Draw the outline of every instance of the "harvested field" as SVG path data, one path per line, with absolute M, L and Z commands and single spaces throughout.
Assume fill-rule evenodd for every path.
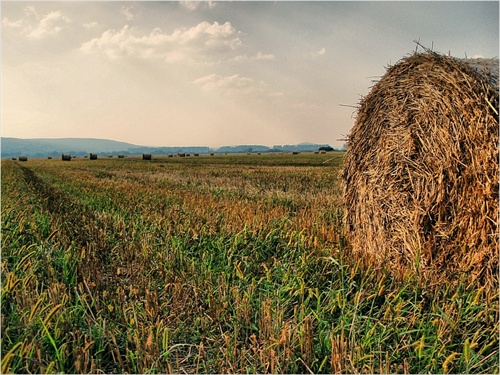
M 156 157 L 146 164 L 140 157 L 87 159 L 79 158 L 68 163 L 61 160 L 31 159 L 27 164 L 8 160 L 2 161 L 2 256 L 1 327 L 2 373 L 334 373 L 498 373 L 498 293 L 469 283 L 444 284 L 432 292 L 409 273 L 402 280 L 364 262 L 347 250 L 342 225 L 341 192 L 337 178 L 344 153 L 294 155 L 208 155 L 195 158 Z

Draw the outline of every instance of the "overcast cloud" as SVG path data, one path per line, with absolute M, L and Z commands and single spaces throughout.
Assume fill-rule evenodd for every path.
M 2 136 L 27 138 L 44 137 L 83 137 L 106 138 L 150 146 L 262 144 L 267 145 L 312 142 L 341 146 L 343 137 L 353 125 L 353 108 L 340 105 L 356 105 L 362 96 L 368 93 L 373 80 L 384 74 L 386 66 L 395 63 L 415 50 L 413 39 L 434 50 L 458 57 L 499 57 L 499 2 L 242 2 L 17 2 L 1 1 L 2 34 L 2 97 L 1 108 Z

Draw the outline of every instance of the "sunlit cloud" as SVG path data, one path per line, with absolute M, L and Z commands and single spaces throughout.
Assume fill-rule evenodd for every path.
M 216 6 L 216 2 L 214 1 L 179 1 L 179 3 L 180 7 L 184 9 L 189 11 L 193 11 L 197 10 L 201 8 L 205 8 L 212 9 Z
M 22 27 L 23 25 L 23 20 L 11 21 L 6 17 L 5 16 L 2 20 L 2 26 L 5 28 L 18 29 Z
M 264 60 L 271 61 L 276 59 L 275 55 L 271 54 L 264 54 L 260 52 L 257 53 L 257 54 L 253 56 L 243 55 L 238 55 L 231 59 L 231 61 L 238 62 L 243 62 L 253 60 L 257 61 L 260 60 Z
M 193 83 L 202 85 L 202 89 L 208 91 L 221 88 L 226 89 L 247 89 L 254 84 L 254 79 L 246 77 L 241 77 L 238 73 L 230 76 L 222 76 L 215 74 L 210 74 L 210 75 L 199 78 L 193 81 Z
M 38 19 L 40 17 L 34 6 L 33 6 L 29 5 L 31 6 L 26 6 L 24 9 L 25 14 L 29 16 L 33 16 Z
M 107 30 L 100 36 L 82 44 L 80 48 L 82 52 L 90 53 L 98 51 L 113 59 L 128 56 L 146 59 L 161 59 L 167 62 L 173 62 L 185 60 L 200 61 L 206 61 L 218 55 L 233 51 L 242 44 L 237 31 L 229 22 L 220 25 L 217 21 L 212 24 L 206 22 L 202 22 L 197 25 L 188 29 L 183 28 L 177 29 L 171 34 L 164 33 L 160 28 L 156 28 L 146 35 L 134 35 L 134 29 L 126 25 L 120 30 Z
M 318 58 L 324 55 L 325 55 L 326 51 L 326 50 L 324 47 L 320 49 L 320 50 L 312 52 L 311 55 L 311 57 L 316 58 Z
M 70 18 L 65 16 L 61 12 L 57 11 L 53 11 L 42 17 L 38 23 L 35 27 L 29 27 L 26 29 L 28 37 L 34 39 L 40 39 L 44 37 L 53 35 L 57 34 L 62 30 L 66 24 L 71 22 Z
M 70 18 L 57 10 L 44 14 L 39 13 L 33 4 L 28 6 L 24 7 L 25 18 L 13 21 L 6 17 L 2 18 L 2 27 L 5 29 L 19 30 L 22 35 L 26 36 L 30 39 L 36 40 L 55 35 L 60 33 L 68 24 L 72 22 Z
M 98 23 L 94 21 L 86 23 L 83 24 L 83 26 L 84 28 L 89 29 L 93 28 L 98 26 Z
M 127 21 L 129 21 L 133 20 L 135 15 L 134 16 L 133 10 L 134 8 L 130 6 L 122 6 L 121 12 L 119 13 L 125 17 Z
M 198 85 L 204 92 L 218 94 L 232 100 L 237 100 L 239 98 L 245 101 L 252 100 L 259 100 L 257 101 L 272 99 L 281 97 L 285 94 L 281 92 L 271 92 L 268 85 L 265 81 L 259 80 L 238 74 L 226 75 L 225 76 L 213 73 L 199 78 L 193 81 L 193 84 Z
M 264 54 L 260 52 L 259 51 L 255 57 L 255 60 L 275 60 L 275 56 L 272 54 Z

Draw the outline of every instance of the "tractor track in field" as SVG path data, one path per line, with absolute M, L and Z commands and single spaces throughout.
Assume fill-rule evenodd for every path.
M 79 214 L 83 215 L 90 220 L 95 220 L 94 214 L 86 210 L 72 199 L 69 195 L 56 187 L 48 184 L 35 172 L 29 168 L 21 166 L 25 182 L 33 191 L 39 199 L 43 208 L 49 212 L 53 219 L 59 221 L 66 231 L 69 230 L 72 232 L 67 234 L 80 245 L 87 245 L 89 238 Z
M 78 273 L 89 285 L 93 285 L 102 290 L 107 289 L 114 278 L 107 275 L 113 275 L 115 271 L 112 262 L 112 251 L 114 244 L 106 240 L 106 232 L 103 228 L 105 223 L 96 216 L 94 212 L 87 209 L 68 194 L 57 187 L 49 184 L 38 174 L 28 167 L 19 166 L 26 184 L 39 199 L 42 208 L 50 213 L 52 225 L 56 227 L 58 231 L 57 237 L 63 246 L 73 247 L 79 250 L 85 249 L 85 255 L 79 265 Z

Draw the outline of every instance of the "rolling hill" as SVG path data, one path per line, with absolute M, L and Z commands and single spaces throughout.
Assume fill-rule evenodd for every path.
M 89 138 L 43 138 L 23 139 L 19 138 L 1 137 L 1 158 L 17 157 L 21 155 L 25 155 L 29 157 L 45 157 L 50 156 L 55 157 L 59 156 L 63 153 L 80 156 L 86 155 L 90 153 L 95 153 L 103 155 L 114 155 L 118 154 L 131 155 L 137 155 L 143 153 L 149 153 L 162 155 L 173 154 L 180 152 L 191 153 L 231 153 L 254 152 L 279 152 L 302 151 L 314 151 L 323 146 L 329 146 L 326 144 L 302 143 L 297 145 L 277 145 L 270 147 L 259 145 L 249 145 L 223 146 L 217 149 L 213 149 L 206 146 L 181 146 L 153 147 L 137 145 L 128 143 L 105 139 Z

